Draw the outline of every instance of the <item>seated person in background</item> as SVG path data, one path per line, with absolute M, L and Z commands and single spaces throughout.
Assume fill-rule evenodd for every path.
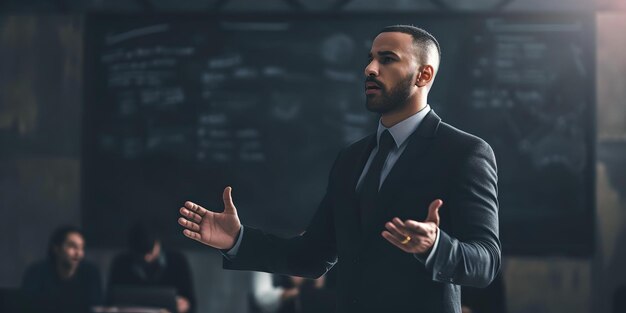
M 47 258 L 30 266 L 23 275 L 22 289 L 28 312 L 60 312 L 67 313 L 78 312 L 82 313 L 89 312 L 90 307 L 101 304 L 102 289 L 99 271 L 95 266 L 83 261 L 85 241 L 80 229 L 70 226 L 63 226 L 54 231 L 49 241 Z
M 276 280 L 279 276 L 263 272 L 253 272 L 252 281 L 253 300 L 251 313 L 279 313 L 296 312 L 296 301 L 299 294 L 299 285 L 303 279 L 296 277 L 296 281 L 292 281 L 286 277 Z
M 110 271 L 109 292 L 116 286 L 168 286 L 176 288 L 177 292 L 176 302 L 179 313 L 193 312 L 195 305 L 195 299 L 190 268 L 186 259 L 181 253 L 172 251 L 164 251 L 155 232 L 148 224 L 136 223 L 130 228 L 128 240 L 130 251 L 117 256 L 112 263 Z
M 311 311 L 306 306 L 312 305 L 303 298 L 304 293 L 310 294 L 324 288 L 325 282 L 325 276 L 312 280 L 294 276 L 278 275 L 261 272 L 253 272 L 252 280 L 253 302 L 251 305 L 251 313 L 299 313 Z M 329 306 L 334 309 L 334 302 Z M 330 311 L 323 310 L 324 313 L 330 313 Z

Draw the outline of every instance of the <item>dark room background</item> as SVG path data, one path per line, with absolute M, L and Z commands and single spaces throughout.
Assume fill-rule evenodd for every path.
M 285 234 L 294 234 L 305 225 L 322 193 L 328 168 L 337 150 L 374 129 L 375 118 L 364 112 L 359 90 L 369 40 L 379 27 L 392 23 L 412 23 L 432 30 L 444 47 L 442 69 L 428 102 L 445 120 L 480 135 L 516 165 L 499 159 L 500 171 L 513 173 L 501 183 L 501 218 L 501 231 L 505 245 L 503 270 L 508 312 L 610 312 L 614 289 L 626 283 L 626 249 L 626 100 L 626 3 L 618 0 L 482 1 L 329 0 L 133 1 L 4 1 L 0 5 L 0 287 L 18 287 L 25 266 L 42 257 L 51 229 L 67 222 L 85 227 L 88 237 L 86 258 L 98 264 L 105 277 L 112 257 L 123 248 L 123 232 L 133 217 L 152 208 L 166 236 L 164 243 L 182 249 L 191 262 L 200 312 L 244 312 L 250 285 L 249 273 L 222 270 L 219 252 L 183 240 L 175 223 L 178 206 L 188 197 L 220 209 L 220 189 L 233 182 L 243 221 Z M 130 73 L 120 55 L 163 45 L 177 66 L 162 65 L 163 83 L 157 93 L 150 85 L 122 81 Z M 516 31 L 500 31 L 525 26 L 524 34 L 534 33 L 531 52 L 551 59 L 552 63 L 519 63 L 509 72 L 475 74 L 490 67 L 480 62 L 506 61 Z M 254 205 L 271 201 L 266 191 L 292 187 L 291 203 L 303 208 L 298 214 L 289 214 L 289 208 Z M 515 100 L 544 96 L 552 106 L 542 108 L 543 116 L 532 110 L 510 110 L 512 94 L 519 94 Z M 253 25 L 290 28 L 279 36 L 267 31 L 260 34 L 240 29 Z M 486 125 L 481 118 L 507 111 L 502 125 Z M 550 75 L 555 83 L 525 84 L 524 78 Z M 159 36 L 123 37 L 133 30 L 151 28 Z M 523 189 L 534 169 L 545 184 Z M 299 135 L 310 139 L 305 146 L 290 145 Z M 544 208 L 526 203 L 545 195 Z M 541 128 L 545 122 L 563 125 L 559 130 Z M 268 168 L 277 170 L 265 184 L 257 177 L 270 175 Z M 270 50 L 281 45 L 286 55 L 273 55 Z M 221 140 L 224 130 L 222 126 L 237 139 Z M 546 27 L 561 27 L 561 33 L 540 31 Z M 320 63 L 299 64 L 300 56 Z M 509 145 L 523 147 L 514 152 L 503 149 Z M 520 238 L 525 231 L 530 235 L 529 244 Z M 266 159 L 276 160 L 262 166 L 255 162 Z M 156 79 L 144 70 L 142 80 Z M 556 51 L 557 55 L 544 55 L 542 49 Z M 505 74 L 520 73 L 520 81 Z M 286 129 L 288 136 L 273 140 Z M 143 196 L 161 195 L 142 202 Z

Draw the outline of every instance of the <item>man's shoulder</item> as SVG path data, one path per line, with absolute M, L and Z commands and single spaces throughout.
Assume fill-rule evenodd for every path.
M 369 144 L 373 143 L 373 138 L 374 140 L 375 133 L 372 133 L 350 144 L 342 150 L 342 153 L 359 153 L 363 151 Z
M 457 150 L 464 150 L 487 149 L 491 150 L 491 148 L 487 142 L 478 136 L 465 131 L 455 127 L 445 122 L 441 122 L 437 131 L 436 138 L 447 146 L 449 147 L 453 147 Z
M 45 273 L 51 272 L 52 267 L 51 262 L 47 259 L 42 259 L 44 260 L 39 260 L 31 264 L 27 267 L 25 271 L 26 275 L 33 275 L 40 276 L 44 274 Z
M 43 282 L 48 282 L 53 281 L 54 277 L 54 272 L 51 263 L 48 259 L 44 259 L 35 262 L 29 265 L 24 272 L 22 278 L 22 283 L 21 287 L 24 292 L 36 292 L 41 291 L 45 283 Z

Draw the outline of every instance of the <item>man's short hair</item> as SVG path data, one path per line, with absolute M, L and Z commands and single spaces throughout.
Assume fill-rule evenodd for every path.
M 48 248 L 48 257 L 53 261 L 56 259 L 54 249 L 56 247 L 61 247 L 64 243 L 70 233 L 77 233 L 84 238 L 82 231 L 77 227 L 69 225 L 65 225 L 57 228 L 53 231 L 49 239 Z
M 379 34 L 387 32 L 399 32 L 408 34 L 413 37 L 413 42 L 418 48 L 418 58 L 422 63 L 426 61 L 428 52 L 432 48 L 436 48 L 439 59 L 441 58 L 441 49 L 439 44 L 435 37 L 424 29 L 415 26 L 409 25 L 391 25 L 383 28 L 379 33 Z
M 138 255 L 144 255 L 150 252 L 153 248 L 155 243 L 158 239 L 157 233 L 153 226 L 149 222 L 135 221 L 131 226 L 129 230 L 128 237 L 128 243 L 130 251 Z

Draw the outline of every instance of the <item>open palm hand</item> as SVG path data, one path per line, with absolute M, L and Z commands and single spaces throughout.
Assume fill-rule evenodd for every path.
M 222 249 L 230 249 L 234 244 L 241 226 L 234 203 L 231 195 L 232 187 L 225 187 L 223 195 L 224 206 L 224 211 L 220 213 L 213 212 L 206 209 L 201 206 L 190 201 L 185 202 L 184 207 L 180 207 L 180 214 L 183 216 L 178 219 L 179 224 L 185 228 L 183 232 L 185 236 L 215 248 Z

